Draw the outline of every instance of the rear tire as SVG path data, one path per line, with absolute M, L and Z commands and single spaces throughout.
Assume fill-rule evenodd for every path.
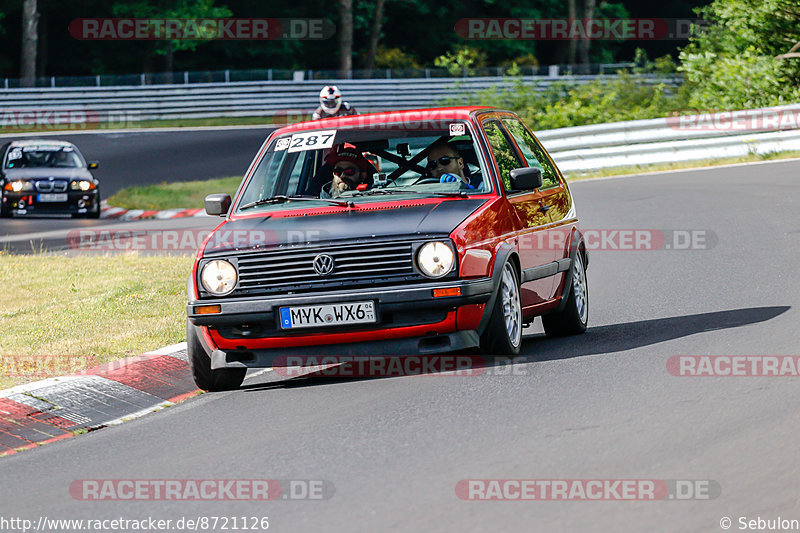
M 521 347 L 522 327 L 523 329 L 519 283 L 515 268 L 511 263 L 506 262 L 501 275 L 500 284 L 487 328 L 481 337 L 480 347 L 485 353 L 495 355 L 518 355 Z
M 565 306 L 561 311 L 542 316 L 542 322 L 546 336 L 555 337 L 580 334 L 586 332 L 588 321 L 588 287 L 583 256 L 578 251 L 573 267 L 572 281 Z
M 245 377 L 246 368 L 237 368 L 211 369 L 211 359 L 200 341 L 191 324 L 187 324 L 187 347 L 188 357 L 193 378 L 197 386 L 201 389 L 213 392 L 239 389 Z

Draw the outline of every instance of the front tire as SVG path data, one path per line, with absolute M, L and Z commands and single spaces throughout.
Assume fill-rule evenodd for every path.
M 579 251 L 574 261 L 572 281 L 565 306 L 561 311 L 542 316 L 544 330 L 547 336 L 554 337 L 581 334 L 586 331 L 588 322 L 588 287 L 583 256 Z
M 233 368 L 211 369 L 211 359 L 200 341 L 191 324 L 187 324 L 187 347 L 188 357 L 193 378 L 197 386 L 201 389 L 212 392 L 239 389 L 245 377 L 246 368 Z
M 486 330 L 481 337 L 481 347 L 484 352 L 494 355 L 518 355 L 521 347 L 522 327 L 522 318 L 520 294 L 518 278 L 515 268 L 507 261 L 503 267 L 498 293 L 494 303 L 491 316 Z

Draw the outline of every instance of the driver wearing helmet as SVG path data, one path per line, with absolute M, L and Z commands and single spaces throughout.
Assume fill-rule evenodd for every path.
M 312 120 L 341 116 L 353 115 L 357 114 L 356 110 L 347 102 L 342 101 L 341 93 L 336 86 L 325 86 L 320 92 L 320 106 L 316 108 L 312 115 Z

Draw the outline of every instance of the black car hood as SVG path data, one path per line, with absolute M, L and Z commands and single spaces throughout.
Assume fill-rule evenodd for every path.
M 209 241 L 204 253 L 209 254 L 269 248 L 283 244 L 331 241 L 336 240 L 354 241 L 359 239 L 422 235 L 447 235 L 487 200 L 483 199 L 459 199 L 425 204 L 413 204 L 395 208 L 380 208 L 378 204 L 363 204 L 353 209 L 342 208 L 338 211 L 319 215 L 282 217 L 266 216 L 228 221 L 218 229 Z
M 86 168 L 60 168 L 44 167 L 42 168 L 20 168 L 4 169 L 3 172 L 6 180 L 33 179 L 46 179 L 52 177 L 58 179 L 94 179 L 91 174 Z

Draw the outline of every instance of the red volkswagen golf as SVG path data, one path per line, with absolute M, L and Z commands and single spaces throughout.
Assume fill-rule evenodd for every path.
M 541 144 L 514 113 L 486 107 L 461 107 L 385 113 L 326 119 L 287 126 L 272 133 L 260 149 L 233 201 L 228 195 L 210 195 L 204 203 L 207 213 L 225 218 L 199 249 L 189 284 L 187 343 L 196 385 L 205 390 L 225 390 L 240 387 L 248 367 L 273 367 L 291 355 L 418 355 L 478 348 L 489 354 L 512 355 L 520 352 L 523 327 L 541 315 L 546 334 L 556 336 L 585 332 L 588 317 L 587 256 L 569 186 Z

